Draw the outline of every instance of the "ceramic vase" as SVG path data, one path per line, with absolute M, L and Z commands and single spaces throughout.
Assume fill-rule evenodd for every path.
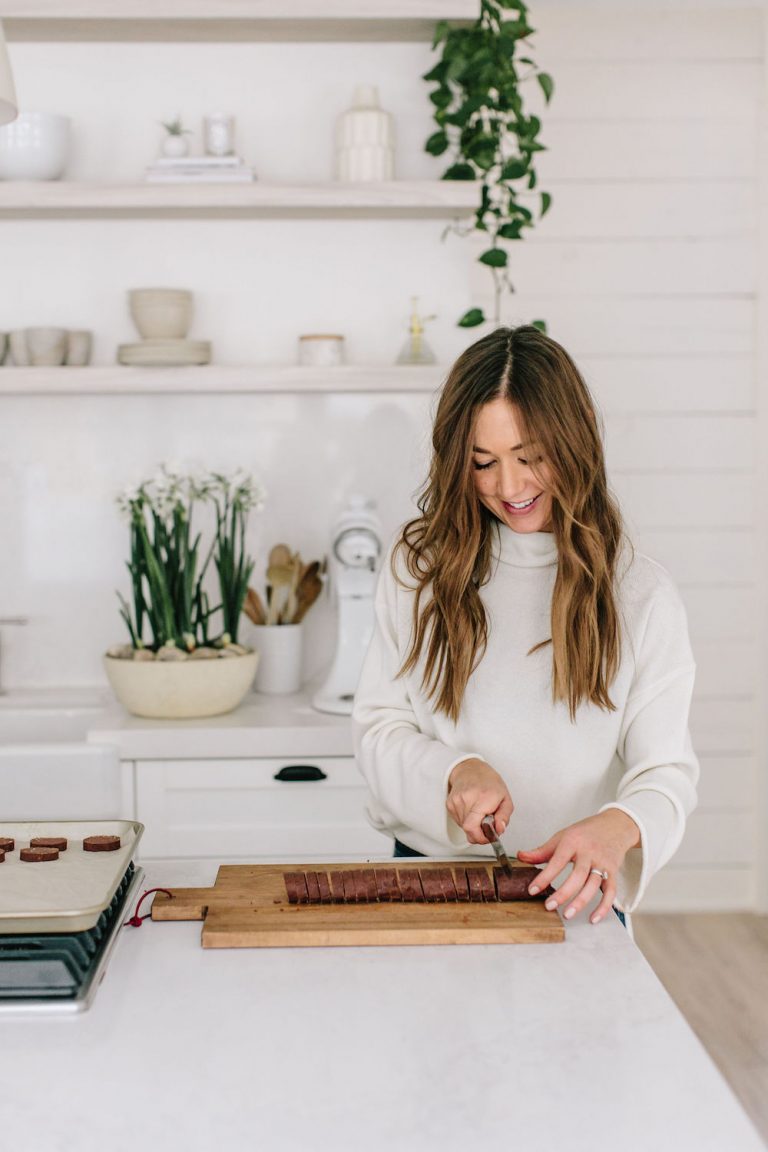
M 386 181 L 394 179 L 394 158 L 395 138 L 393 117 L 380 107 L 378 89 L 374 86 L 357 86 L 352 107 L 342 114 L 336 125 L 336 154 L 335 175 L 338 180 L 351 182 Z
M 189 142 L 186 135 L 178 135 L 167 133 L 163 140 L 161 147 L 161 154 L 166 157 L 178 158 L 187 156 L 189 151 Z

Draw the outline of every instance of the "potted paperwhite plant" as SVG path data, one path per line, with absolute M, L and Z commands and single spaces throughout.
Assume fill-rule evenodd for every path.
M 119 592 L 120 612 L 131 642 L 110 648 L 104 659 L 107 675 L 118 698 L 128 710 L 138 715 L 171 718 L 213 715 L 234 709 L 251 686 L 258 662 L 257 653 L 237 643 L 240 617 L 253 565 L 245 544 L 249 512 L 263 508 L 264 492 L 254 478 L 239 472 L 230 478 L 217 472 L 199 476 L 182 475 L 164 466 L 157 476 L 122 494 L 117 503 L 129 521 L 131 594 L 128 599 Z M 215 522 L 210 543 L 205 551 L 197 521 L 206 504 L 213 507 Z M 206 578 L 215 591 L 216 604 L 206 588 Z

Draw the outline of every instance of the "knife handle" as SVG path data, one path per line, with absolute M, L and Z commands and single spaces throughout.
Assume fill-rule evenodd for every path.
M 481 822 L 481 826 L 484 834 L 490 843 L 499 838 L 495 826 L 494 816 L 489 814 L 484 816 Z

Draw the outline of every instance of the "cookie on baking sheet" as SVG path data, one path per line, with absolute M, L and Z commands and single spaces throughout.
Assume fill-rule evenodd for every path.
M 60 857 L 58 849 L 51 847 L 29 847 L 21 849 L 19 854 L 22 861 L 29 862 L 44 862 L 56 860 Z
M 118 850 L 121 846 L 121 840 L 119 835 L 95 835 L 84 838 L 83 843 L 83 847 L 84 851 L 95 852 L 108 852 Z

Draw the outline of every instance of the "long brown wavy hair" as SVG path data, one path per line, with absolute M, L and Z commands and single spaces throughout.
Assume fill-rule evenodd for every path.
M 546 487 L 552 496 L 551 526 L 558 551 L 558 567 L 551 605 L 551 635 L 534 646 L 528 655 L 552 643 L 552 700 L 567 701 L 572 722 L 580 703 L 589 701 L 610 712 L 616 709 L 608 693 L 619 667 L 621 650 L 620 621 L 614 591 L 617 560 L 625 536 L 619 506 L 607 486 L 601 431 L 592 398 L 574 362 L 558 343 L 533 326 L 498 329 L 470 346 L 456 361 L 441 392 L 433 425 L 433 452 L 429 475 L 417 501 L 421 515 L 405 525 L 392 553 L 394 575 L 400 549 L 415 585 L 412 640 L 399 676 L 413 670 L 424 653 L 423 689 L 436 708 L 457 721 L 468 679 L 483 657 L 488 640 L 488 622 L 479 589 L 490 579 L 498 520 L 481 502 L 474 486 L 472 451 L 474 427 L 480 407 L 502 396 L 515 406 L 524 443 L 536 442 L 550 473 Z

